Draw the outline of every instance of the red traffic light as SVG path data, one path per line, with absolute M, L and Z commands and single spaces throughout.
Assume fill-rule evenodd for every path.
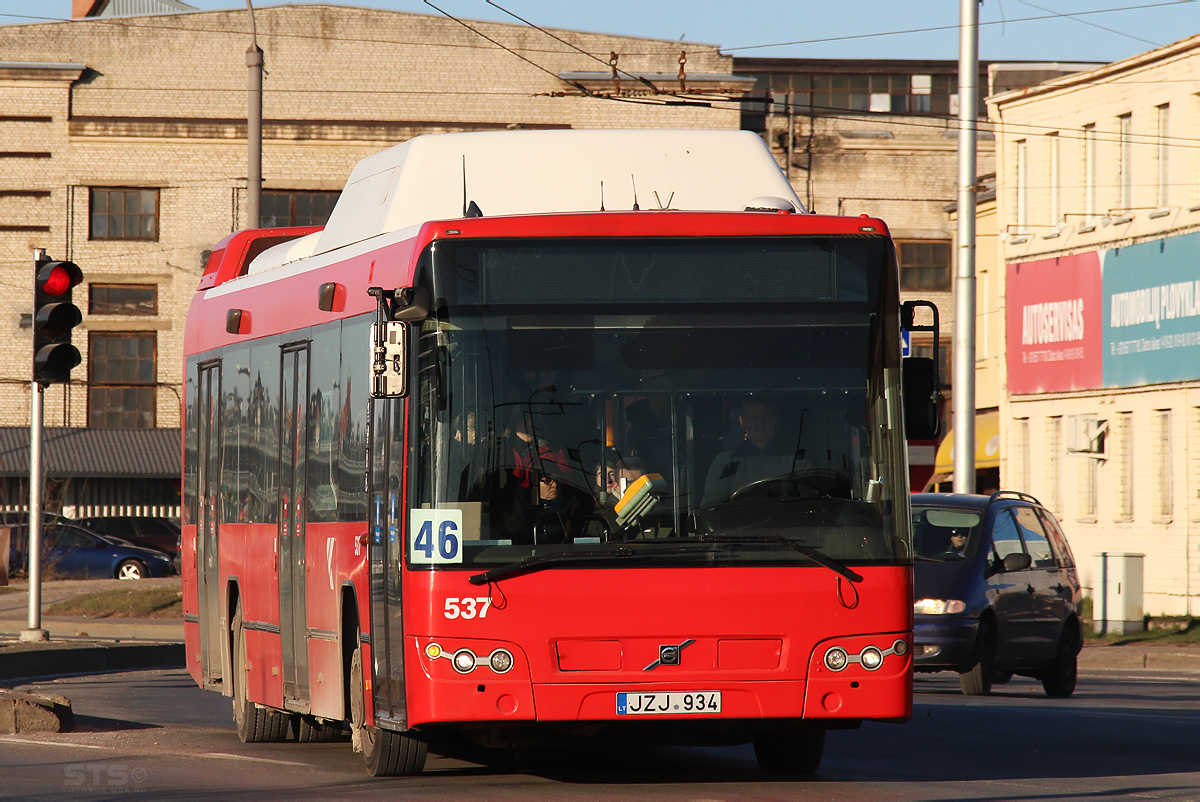
M 80 269 L 75 263 L 66 261 L 51 261 L 41 266 L 36 277 L 36 286 L 38 290 L 48 296 L 56 298 L 63 296 L 82 281 L 82 273 Z

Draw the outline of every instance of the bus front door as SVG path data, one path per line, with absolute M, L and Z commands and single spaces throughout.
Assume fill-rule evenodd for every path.
M 306 602 L 305 514 L 307 499 L 308 387 L 309 348 L 307 343 L 285 345 L 282 349 L 280 443 L 279 588 L 280 629 L 283 669 L 283 692 L 285 708 L 307 712 L 309 695 Z

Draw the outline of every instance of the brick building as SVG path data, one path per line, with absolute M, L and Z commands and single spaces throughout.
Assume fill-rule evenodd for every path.
M 1200 156 L 1195 133 L 1200 127 L 1195 85 L 1200 78 L 1200 35 L 1122 61 L 987 100 L 997 132 L 999 263 L 1004 267 L 1003 312 L 1006 332 L 1000 413 L 1004 446 L 1001 465 L 1007 487 L 1033 492 L 1061 518 L 1089 589 L 1099 581 L 1093 566 L 1095 552 L 1144 553 L 1144 606 L 1152 614 L 1196 614 L 1200 608 L 1200 266 Z
M 208 249 L 225 234 L 254 223 L 245 219 L 248 10 L 103 17 L 0 28 L 0 308 L 5 309 L 10 333 L 0 344 L 0 425 L 28 428 L 33 248 L 79 263 L 86 280 L 74 293 L 85 318 L 74 339 L 84 357 L 70 384 L 48 387 L 45 404 L 46 426 L 121 431 L 121 449 L 154 464 L 162 429 L 178 439 L 183 319 Z M 296 5 L 255 10 L 257 41 L 265 53 L 262 223 L 271 224 L 323 223 L 352 166 L 364 156 L 421 133 L 518 128 L 739 128 L 737 102 L 749 82 L 732 76 L 732 60 L 706 45 L 560 31 L 547 33 L 523 26 L 324 5 Z M 51 500 L 79 513 L 132 506 L 171 514 L 178 505 L 178 482 L 127 466 L 113 473 L 102 466 L 92 478 L 51 475 Z M 19 506 L 27 501 L 18 431 L 0 455 L 0 505 Z M 74 448 L 104 456 L 113 441 L 73 438 Z M 112 13 L 113 5 L 80 0 L 76 13 Z M 72 463 L 51 453 L 50 466 Z

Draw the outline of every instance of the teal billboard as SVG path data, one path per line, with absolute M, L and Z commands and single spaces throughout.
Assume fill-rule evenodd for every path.
M 1123 387 L 1200 379 L 1200 232 L 1108 250 L 1102 254 L 1103 321 L 1103 381 L 1105 387 Z

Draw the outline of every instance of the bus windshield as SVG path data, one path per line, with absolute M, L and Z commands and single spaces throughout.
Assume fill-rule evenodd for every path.
M 487 569 L 531 557 L 578 554 L 589 567 L 622 566 L 652 559 L 654 565 L 800 565 L 827 558 L 842 564 L 889 564 L 907 559 L 908 520 L 897 520 L 892 503 L 904 492 L 898 404 L 899 341 L 891 249 L 885 237 L 438 242 L 424 255 L 420 278 L 434 293 L 434 313 L 421 327 L 417 348 L 417 394 L 410 434 L 413 509 L 455 510 L 461 516 L 462 562 L 434 567 Z M 636 559 L 604 560 L 605 549 Z

